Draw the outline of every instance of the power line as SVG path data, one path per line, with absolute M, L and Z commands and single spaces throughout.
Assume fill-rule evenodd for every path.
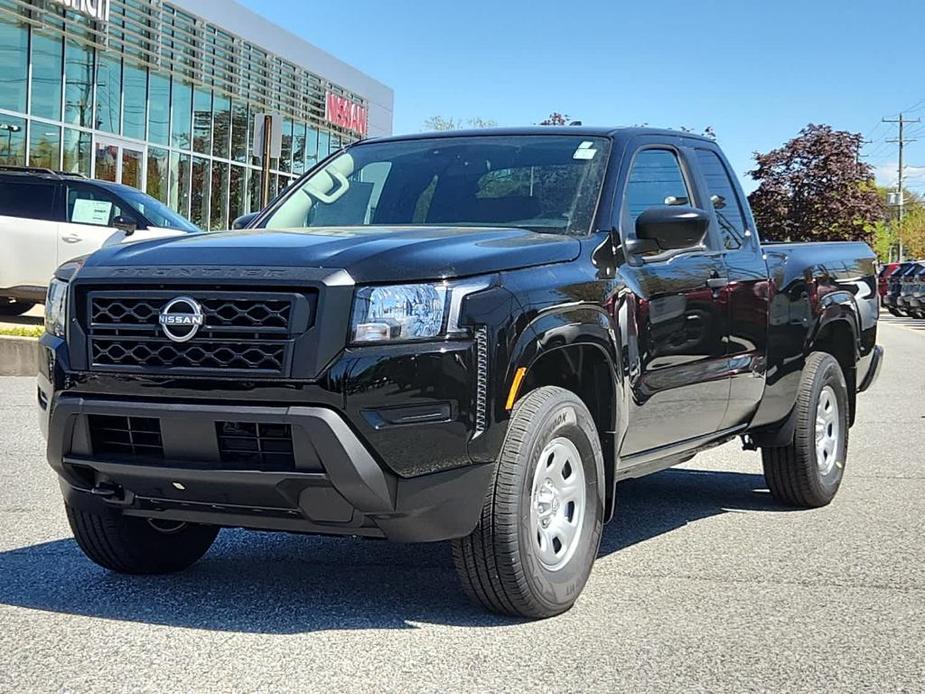
M 902 236 L 902 223 L 904 216 L 904 203 L 903 182 L 904 164 L 903 166 L 904 145 L 915 140 L 914 138 L 906 137 L 904 133 L 904 126 L 908 123 L 919 123 L 921 119 L 910 119 L 904 118 L 903 112 L 900 112 L 898 119 L 882 119 L 884 123 L 898 123 L 898 138 L 889 140 L 887 142 L 898 144 L 898 165 L 897 169 L 898 175 L 897 187 L 899 230 L 899 259 L 901 263 L 904 259 L 904 252 Z

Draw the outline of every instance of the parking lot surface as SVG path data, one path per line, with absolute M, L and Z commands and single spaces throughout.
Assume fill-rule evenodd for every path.
M 331 539 L 225 530 L 203 561 L 181 575 L 131 578 L 109 573 L 86 561 L 71 538 L 54 475 L 46 464 L 35 416 L 33 378 L 0 378 L 0 691 L 518 691 L 922 691 L 925 681 L 925 479 L 921 459 L 925 434 L 925 321 L 884 317 L 880 340 L 887 350 L 882 376 L 872 391 L 860 396 L 858 422 L 852 430 L 847 475 L 835 503 L 819 511 L 792 511 L 774 504 L 764 486 L 758 454 L 731 443 L 702 455 L 682 467 L 621 486 L 617 521 L 606 527 L 600 557 L 582 597 L 569 614 L 533 624 L 484 614 L 461 596 L 446 545 L 405 546 L 351 538 Z

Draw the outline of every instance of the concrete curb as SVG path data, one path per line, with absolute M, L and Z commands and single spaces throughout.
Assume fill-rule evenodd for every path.
M 36 376 L 38 369 L 40 350 L 38 338 L 21 337 L 0 335 L 0 376 Z

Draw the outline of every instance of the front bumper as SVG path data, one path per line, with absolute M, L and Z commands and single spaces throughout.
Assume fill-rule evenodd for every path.
M 493 471 L 491 464 L 479 464 L 403 479 L 378 463 L 343 418 L 331 408 L 308 406 L 230 406 L 222 404 L 141 402 L 62 394 L 48 404 L 48 460 L 60 477 L 63 491 L 69 503 L 79 507 L 115 506 L 127 515 L 261 529 L 330 534 L 366 535 L 400 541 L 433 541 L 465 536 L 475 527 Z M 216 423 L 229 420 L 290 425 L 294 454 L 291 469 L 280 471 L 225 469 L 217 445 Z M 96 454 L 91 439 L 89 415 L 158 419 L 163 443 L 162 459 L 152 460 L 128 455 Z

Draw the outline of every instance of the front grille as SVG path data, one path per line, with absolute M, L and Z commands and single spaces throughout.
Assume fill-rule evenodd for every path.
M 125 291 L 88 291 L 86 300 L 85 321 L 91 369 L 130 371 L 150 373 L 213 373 L 219 375 L 249 374 L 269 376 L 284 376 L 288 374 L 293 341 L 310 326 L 312 297 L 302 294 L 279 292 L 252 293 L 248 292 L 176 290 L 129 290 Z M 171 340 L 159 322 L 160 312 L 170 301 L 179 297 L 191 297 L 202 307 L 202 323 L 188 341 Z
M 157 418 L 99 415 L 88 415 L 89 427 L 93 452 L 97 455 L 115 455 L 163 459 L 163 449 L 160 422 Z
M 291 429 L 289 424 L 218 421 L 216 427 L 220 460 L 225 466 L 240 469 L 253 469 L 265 471 L 282 471 L 294 469 L 294 459 Z
M 255 343 L 247 344 L 215 342 L 179 343 L 160 341 L 112 340 L 98 339 L 92 341 L 91 357 L 94 365 L 191 369 L 225 369 L 282 372 L 285 358 L 285 345 Z

